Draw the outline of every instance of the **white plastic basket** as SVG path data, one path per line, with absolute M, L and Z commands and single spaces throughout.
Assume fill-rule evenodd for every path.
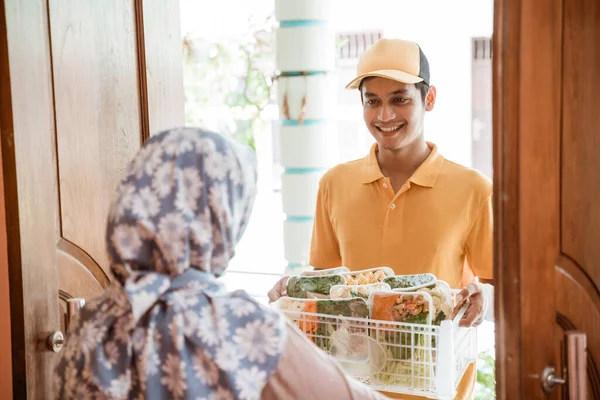
M 466 309 L 466 305 L 453 320 L 443 321 L 440 326 L 427 325 L 337 316 L 299 311 L 291 311 L 281 310 L 287 318 L 303 331 L 311 341 L 323 350 L 335 357 L 348 374 L 378 390 L 403 394 L 417 395 L 433 399 L 453 399 L 456 394 L 456 389 L 467 368 L 476 358 L 476 328 L 459 328 L 458 323 Z M 305 328 L 316 323 L 322 328 L 316 331 Z

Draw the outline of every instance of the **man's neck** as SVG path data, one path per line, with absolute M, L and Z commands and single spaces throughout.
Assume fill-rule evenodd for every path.
M 378 149 L 377 158 L 379 165 L 383 175 L 391 178 L 396 177 L 400 177 L 407 180 L 425 160 L 431 152 L 431 150 L 424 139 L 416 140 L 408 146 L 395 150 Z

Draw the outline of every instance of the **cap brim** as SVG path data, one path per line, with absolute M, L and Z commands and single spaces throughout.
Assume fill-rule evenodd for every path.
M 360 86 L 360 82 L 367 77 L 379 77 L 389 79 L 403 83 L 412 84 L 417 83 L 423 81 L 423 79 L 419 77 L 402 71 L 396 70 L 377 70 L 358 76 L 345 86 L 346 89 L 356 89 Z

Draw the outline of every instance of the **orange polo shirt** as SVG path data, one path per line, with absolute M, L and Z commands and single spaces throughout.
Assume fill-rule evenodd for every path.
M 352 271 L 387 265 L 397 274 L 433 273 L 454 288 L 462 288 L 476 277 L 492 279 L 493 230 L 492 213 L 492 182 L 477 171 L 458 165 L 443 158 L 432 143 L 428 143 L 431 153 L 400 190 L 395 194 L 388 178 L 383 176 L 377 160 L 378 147 L 375 143 L 366 158 L 339 165 L 328 171 L 321 180 L 319 187 L 310 254 L 310 265 L 319 269 L 327 269 L 344 265 Z M 471 399 L 477 372 L 472 364 L 461 381 L 456 399 Z

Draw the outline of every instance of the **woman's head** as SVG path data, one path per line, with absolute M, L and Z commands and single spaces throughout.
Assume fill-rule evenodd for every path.
M 177 276 L 190 267 L 205 271 L 218 276 L 225 270 L 244 231 L 250 215 L 256 191 L 256 172 L 254 155 L 251 150 L 218 134 L 197 129 L 185 128 L 160 133 L 146 142 L 130 165 L 125 178 L 121 181 L 109 217 L 107 232 L 107 242 L 112 272 L 122 283 L 135 271 L 152 271 Z

